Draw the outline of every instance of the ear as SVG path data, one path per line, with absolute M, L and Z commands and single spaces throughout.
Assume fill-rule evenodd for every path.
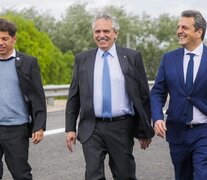
M 16 36 L 15 36 L 11 39 L 13 39 L 13 43 L 16 43 Z
M 198 29 L 196 33 L 197 33 L 198 38 L 202 38 L 201 37 L 203 33 L 203 29 L 199 28 L 201 29 Z
M 118 31 L 114 32 L 116 33 L 114 40 L 116 41 L 118 36 Z

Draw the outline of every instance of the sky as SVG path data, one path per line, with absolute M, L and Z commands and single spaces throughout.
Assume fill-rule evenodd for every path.
M 142 15 L 144 11 L 152 17 L 158 17 L 160 14 L 167 13 L 171 15 L 179 16 L 182 11 L 188 9 L 192 9 L 200 11 L 203 15 L 206 20 L 207 18 L 207 5 L 206 0 L 79 0 L 80 3 L 87 3 L 87 9 L 97 8 L 102 9 L 100 8 L 106 5 L 113 5 L 118 7 L 122 6 L 127 13 L 131 13 L 135 15 Z M 1 0 L 0 7 L 0 13 L 4 9 L 22 10 L 24 8 L 28 8 L 33 7 L 40 13 L 47 13 L 51 15 L 57 19 L 59 19 L 64 15 L 66 8 L 73 4 L 78 2 L 78 0 Z

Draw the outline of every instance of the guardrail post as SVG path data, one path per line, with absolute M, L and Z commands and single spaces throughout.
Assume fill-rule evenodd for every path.
M 64 84 L 66 85 L 48 85 L 44 86 L 44 88 L 47 104 L 48 105 L 54 106 L 56 96 L 57 97 L 67 97 L 68 95 L 68 93 L 70 85 L 68 84 Z
M 54 106 L 54 98 L 53 97 L 49 97 L 45 100 L 47 101 L 47 105 Z

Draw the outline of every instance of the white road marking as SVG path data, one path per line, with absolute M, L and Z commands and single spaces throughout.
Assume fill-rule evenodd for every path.
M 56 134 L 60 133 L 65 132 L 65 128 L 60 128 L 58 129 L 48 130 L 44 132 L 44 134 L 45 136 L 50 135 Z

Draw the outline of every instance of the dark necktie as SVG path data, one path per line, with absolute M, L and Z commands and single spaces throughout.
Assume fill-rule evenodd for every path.
M 193 84 L 193 74 L 194 62 L 193 57 L 194 59 L 195 54 L 191 53 L 187 53 L 190 57 L 190 58 L 187 69 L 186 78 L 186 86 L 189 93 L 191 89 Z
M 104 52 L 103 57 L 104 62 L 103 69 L 103 74 L 102 85 L 103 101 L 102 113 L 102 117 L 111 117 L 111 84 L 109 68 L 107 56 L 111 53 L 108 52 Z
M 190 57 L 190 58 L 187 69 L 186 78 L 186 85 L 188 93 L 189 94 L 192 88 L 193 84 L 193 74 L 194 62 L 193 57 L 194 59 L 195 54 L 191 53 L 187 53 Z M 187 115 L 186 120 L 188 124 L 193 118 L 193 107 L 191 103 L 188 104 Z

